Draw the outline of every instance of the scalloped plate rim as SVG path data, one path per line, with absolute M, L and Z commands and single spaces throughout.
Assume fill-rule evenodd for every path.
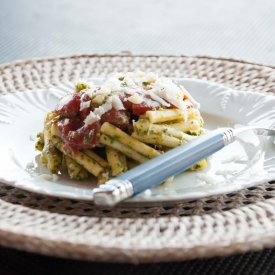
M 205 197 L 214 195 L 218 195 L 226 193 L 230 193 L 247 187 L 251 187 L 275 178 L 273 174 L 271 177 L 268 173 L 267 177 L 261 179 L 257 178 L 247 184 L 243 184 L 237 188 L 235 184 L 231 186 L 227 184 L 226 189 L 221 192 L 220 188 L 222 185 L 217 188 L 205 190 L 201 192 L 189 192 L 186 194 L 171 194 L 167 196 L 144 197 L 135 197 L 128 200 L 119 205 L 132 206 L 143 206 L 166 205 L 173 204 L 184 201 L 197 199 Z M 53 196 L 92 202 L 90 195 L 80 197 L 73 193 L 68 194 L 60 192 L 53 192 L 50 190 L 35 190 L 35 188 L 30 188 L 21 183 L 21 179 L 18 179 L 14 182 L 8 180 L 0 173 L 0 180 L 5 183 L 28 191 L 33 192 L 44 195 L 48 195 Z M 232 89 L 226 87 L 220 84 L 203 80 L 194 79 L 186 78 L 172 78 L 173 80 L 178 81 L 193 83 L 198 83 L 219 89 L 223 89 L 225 91 L 230 91 L 241 94 L 245 96 L 252 95 L 253 97 L 257 96 L 263 98 L 271 98 L 275 103 L 275 96 L 270 96 L 264 95 L 260 93 L 254 92 L 247 92 L 239 91 Z M 71 82 L 47 89 L 30 90 L 26 92 L 45 92 L 54 89 L 58 89 L 66 87 L 73 87 Z M 0 98 L 0 104 L 2 98 L 5 99 L 13 98 L 19 95 L 24 97 L 26 93 L 19 92 L 17 93 L 8 95 Z M 92 78 L 101 81 L 103 78 Z M 1 123 L 0 126 L 1 129 Z M 1 136 L 0 139 L 1 142 Z

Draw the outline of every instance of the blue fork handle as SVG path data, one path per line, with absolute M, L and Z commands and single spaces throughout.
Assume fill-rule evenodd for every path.
M 94 203 L 98 205 L 106 205 L 111 206 L 116 204 L 121 201 L 138 194 L 163 182 L 167 179 L 180 173 L 186 170 L 195 164 L 216 152 L 235 140 L 233 129 L 229 128 L 221 130 L 217 130 L 211 133 L 203 135 L 187 143 L 177 147 L 132 169 L 121 175 L 107 182 L 94 190 Z

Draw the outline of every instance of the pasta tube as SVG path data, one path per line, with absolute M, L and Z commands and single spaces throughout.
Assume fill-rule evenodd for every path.
M 139 119 L 138 121 L 134 123 L 134 128 L 135 132 L 139 135 L 147 135 L 151 134 L 166 135 L 175 137 L 179 139 L 181 139 L 187 142 L 192 140 L 196 138 L 196 137 L 186 134 L 179 130 L 173 128 L 169 126 L 171 125 L 158 124 L 154 124 L 150 123 L 147 119 Z
M 91 150 L 89 149 L 84 149 L 83 152 L 85 154 L 93 159 L 103 167 L 106 168 L 109 166 L 108 162 L 99 156 Z
M 202 160 L 196 164 L 189 168 L 189 170 L 194 171 L 198 170 L 202 170 L 206 167 L 207 163 L 208 162 L 204 159 Z
M 178 120 L 184 120 L 184 114 L 181 110 L 177 109 L 165 109 L 163 110 L 152 111 L 148 111 L 147 110 L 146 115 L 151 123 L 157 123 L 169 121 Z
M 105 171 L 107 172 L 101 173 L 98 175 L 98 180 L 97 184 L 100 185 L 105 183 L 109 178 L 109 171 Z
M 44 134 L 43 132 L 39 132 L 37 135 L 38 140 L 36 141 L 35 145 L 35 149 L 39 151 L 42 151 L 44 146 Z
M 195 119 L 199 117 L 200 117 L 200 113 L 198 109 L 194 108 L 188 108 L 187 111 L 188 119 Z
M 169 127 L 179 130 L 185 133 L 195 131 L 199 131 L 200 129 L 200 125 L 198 121 L 193 119 L 185 122 L 182 121 L 182 122 L 173 123 L 169 124 Z
M 44 126 L 44 133 L 43 131 L 44 137 L 44 147 L 42 151 L 43 158 L 42 156 L 41 160 L 41 162 L 46 164 L 49 171 L 54 174 L 57 174 L 59 170 L 62 163 L 62 155 L 60 151 L 56 149 L 52 141 L 51 136 L 51 127 L 53 123 L 54 122 L 50 119 L 52 118 L 52 113 L 48 113 L 46 116 Z
M 87 178 L 88 176 L 88 171 L 74 160 L 68 156 L 66 154 L 64 157 L 68 172 L 69 175 L 71 179 L 82 180 Z
M 107 122 L 105 122 L 101 127 L 100 132 L 107 135 L 118 141 L 126 146 L 133 149 L 134 150 L 150 159 L 160 155 L 158 151 L 151 147 L 137 140 L 124 132 L 118 128 Z
M 119 151 L 111 147 L 107 146 L 106 147 L 106 153 L 109 164 L 111 168 L 111 174 L 112 176 L 116 176 L 120 174 L 124 171 L 124 167 L 120 160 L 119 155 Z
M 146 157 L 142 155 L 136 151 L 115 140 L 111 137 L 108 136 L 104 134 L 102 134 L 99 139 L 101 143 L 108 146 L 120 151 L 130 158 L 131 158 L 141 163 L 145 162 L 149 160 L 149 157 Z
M 121 163 L 124 168 L 123 172 L 124 171 L 125 173 L 128 169 L 128 164 L 126 155 L 118 151 L 119 155 L 119 158 Z
M 135 132 L 133 132 L 132 135 L 132 137 L 141 141 L 147 143 L 155 145 L 161 145 L 174 148 L 184 143 L 185 143 L 185 141 L 174 137 L 162 134 L 153 134 L 143 135 L 139 135 Z

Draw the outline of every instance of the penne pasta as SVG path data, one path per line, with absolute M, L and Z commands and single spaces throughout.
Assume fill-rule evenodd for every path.
M 123 167 L 123 172 L 126 172 L 128 169 L 128 164 L 126 155 L 119 151 L 118 152 L 119 158 L 121 163 Z
M 163 134 L 158 135 L 158 134 L 139 135 L 135 132 L 133 132 L 132 135 L 132 137 L 145 143 L 156 145 L 161 145 L 173 148 L 185 143 L 185 141 L 181 139 Z
M 165 135 L 175 137 L 182 140 L 187 142 L 192 140 L 196 138 L 196 137 L 186 134 L 179 130 L 172 127 L 168 124 L 169 125 L 161 124 L 154 124 L 150 123 L 147 119 L 139 119 L 138 121 L 134 123 L 134 130 L 136 134 L 141 135 L 151 135 L 149 134 Z
M 87 178 L 88 176 L 88 171 L 74 160 L 67 155 L 64 156 L 66 166 L 67 166 L 68 173 L 71 179 L 82 180 Z
M 172 121 L 177 120 L 184 120 L 184 114 L 181 110 L 177 109 L 165 109 L 163 110 L 152 111 L 148 111 L 147 110 L 146 115 L 151 123 L 156 123 Z
M 43 157 L 40 158 L 42 162 L 42 163 L 46 164 L 49 171 L 54 174 L 57 174 L 61 166 L 62 162 L 62 155 L 60 151 L 56 149 L 52 141 L 51 136 L 51 127 L 53 123 L 52 119 L 54 118 L 54 117 L 52 113 L 48 113 L 45 118 L 43 135 L 44 137 L 44 146 L 42 152 Z
M 84 149 L 82 152 L 93 159 L 94 160 L 102 166 L 102 167 L 107 168 L 109 166 L 108 162 L 99 156 L 91 150 L 89 149 Z
M 202 160 L 198 163 L 189 168 L 189 170 L 194 171 L 199 170 L 203 170 L 206 166 L 207 165 L 207 161 L 204 159 Z
M 39 151 L 42 151 L 44 147 L 44 134 L 43 132 L 39 132 L 37 135 L 38 140 L 37 140 L 35 145 L 35 149 Z
M 168 125 L 173 128 L 181 131 L 185 133 L 189 132 L 193 132 L 201 130 L 200 129 L 200 125 L 198 121 L 193 119 L 185 122 L 181 121 L 182 122 L 172 123 Z
M 119 157 L 119 151 L 111 147 L 107 146 L 106 147 L 106 153 L 109 164 L 111 168 L 111 174 L 112 176 L 116 176 L 120 174 L 124 171 L 124 167 Z
M 199 117 L 200 117 L 200 113 L 198 109 L 194 108 L 188 108 L 187 111 L 188 119 L 195 119 Z
M 113 148 L 120 151 L 130 158 L 131 158 L 141 163 L 145 162 L 149 160 L 149 157 L 147 156 L 142 155 L 136 151 L 115 140 L 111 137 L 104 134 L 103 133 L 100 137 L 100 142 L 103 144 Z
M 129 147 L 148 158 L 153 158 L 161 154 L 158 151 L 134 138 L 124 132 L 118 128 L 109 123 L 105 122 L 101 127 L 100 132 L 107 135 L 118 141 L 128 147 Z

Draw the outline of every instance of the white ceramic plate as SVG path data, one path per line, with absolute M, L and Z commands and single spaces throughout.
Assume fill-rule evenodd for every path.
M 0 181 L 22 189 L 41 194 L 93 202 L 93 189 L 96 185 L 96 181 L 92 176 L 87 180 L 81 182 L 70 179 L 66 172 L 59 174 L 59 181 L 54 181 L 44 165 L 39 162 L 40 152 L 35 151 L 33 138 L 43 127 L 43 119 L 46 112 L 54 109 L 61 95 L 73 91 L 73 84 L 69 83 L 49 90 L 36 90 L 8 95 L 0 98 Z M 124 206 L 141 206 L 166 205 L 213 195 L 232 192 L 264 182 L 275 179 L 275 147 L 273 138 L 259 137 L 251 131 L 241 135 L 238 140 L 213 155 L 205 170 L 198 172 L 185 172 L 176 177 L 173 182 L 160 185 L 124 202 Z M 201 113 L 205 121 L 205 128 L 211 130 L 221 127 L 239 127 L 243 125 L 255 125 L 265 127 L 273 127 L 275 123 L 275 97 L 254 93 L 231 90 L 220 85 L 204 81 L 185 79 L 173 79 L 176 83 L 184 86 L 201 105 Z M 48 182 L 41 178 L 41 174 L 49 174 L 51 178 Z M 96 84 L 100 84 L 103 79 L 93 79 Z M 31 162 L 34 166 L 30 167 Z

